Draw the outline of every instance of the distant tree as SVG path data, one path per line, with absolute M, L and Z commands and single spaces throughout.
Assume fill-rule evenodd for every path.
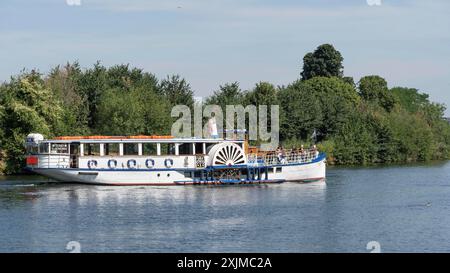
M 355 88 L 356 88 L 356 85 L 353 77 L 345 76 L 347 77 L 344 77 L 342 78 L 344 82 L 345 82 L 351 85 Z
M 245 106 L 249 105 L 253 105 L 257 107 L 258 114 L 260 110 L 259 106 L 263 105 L 267 106 L 267 124 L 268 130 L 272 132 L 272 105 L 279 105 L 279 101 L 277 95 L 278 91 L 274 86 L 274 85 L 268 82 L 259 82 L 253 89 L 244 93 L 244 101 L 239 104 L 245 104 Z M 245 128 L 249 131 L 250 130 L 249 126 L 251 126 L 247 123 Z M 259 144 L 259 140 L 251 143 L 252 145 Z M 260 120 L 261 116 L 258 116 L 258 122 L 262 122 Z M 276 130 L 280 128 L 275 129 Z
M 362 98 L 367 101 L 376 103 L 382 107 L 388 112 L 392 110 L 395 105 L 396 100 L 392 93 L 389 92 L 388 86 L 386 80 L 379 76 L 374 75 L 370 76 L 366 76 L 360 79 L 359 84 L 359 92 Z
M 271 105 L 277 105 L 278 103 L 277 91 L 275 87 L 271 84 L 267 82 L 260 82 L 258 83 L 257 83 L 254 89 L 246 93 L 245 94 L 245 104 L 248 105 L 253 105 L 257 106 L 262 105 L 267 105 L 268 107 Z
M 107 68 L 103 66 L 98 61 L 93 68 L 88 69 L 79 77 L 77 81 L 77 85 L 79 89 L 80 95 L 86 98 L 88 107 L 88 126 L 91 128 L 95 128 L 98 124 L 96 119 L 97 115 L 97 108 L 100 102 L 100 98 L 103 91 L 107 89 Z
M 98 107 L 98 120 L 99 124 L 97 132 L 101 134 L 110 135 L 161 134 L 166 134 L 170 133 L 171 124 L 170 109 L 170 104 L 168 100 L 160 95 L 151 90 L 140 88 L 133 88 L 128 92 L 122 92 L 121 89 L 109 89 L 105 91 Z
M 343 77 L 343 58 L 340 52 L 335 49 L 332 45 L 328 44 L 323 44 L 318 47 L 314 52 L 306 54 L 303 59 L 303 70 L 301 74 L 303 80 L 307 80 L 316 77 L 320 76 L 325 77 Z
M 285 88 L 282 88 L 278 94 L 280 105 L 280 132 L 282 140 L 293 139 L 302 139 L 307 140 L 315 128 L 320 128 L 323 124 L 323 114 L 320 102 L 314 94 L 305 92 L 304 88 L 300 82 L 297 82 Z
M 226 83 L 225 85 L 221 85 L 217 91 L 214 91 L 213 95 L 207 98 L 205 102 L 207 104 L 213 105 L 213 104 L 221 106 L 223 111 L 225 111 L 227 105 L 235 105 L 244 104 L 244 94 L 240 88 L 238 82 L 234 82 L 232 83 Z
M 238 81 L 232 83 L 228 83 L 219 86 L 219 90 L 214 91 L 213 95 L 209 96 L 205 101 L 204 105 L 217 105 L 221 108 L 223 116 L 224 124 L 224 129 L 231 125 L 229 123 L 227 126 L 226 119 L 227 112 L 226 111 L 227 105 L 245 105 L 245 93 L 240 89 Z M 239 125 L 237 123 L 237 119 L 235 119 L 234 129 Z M 207 119 L 204 119 L 203 122 L 207 122 Z M 248 126 L 246 123 L 246 127 L 248 130 Z
M 133 88 L 137 87 L 141 87 L 153 90 L 157 90 L 158 80 L 153 74 L 145 72 L 141 69 L 135 67 L 131 68 L 129 64 L 123 64 L 117 65 L 111 67 L 106 70 L 106 84 L 107 88 L 118 88 L 125 92 Z
M 63 134 L 72 135 L 84 135 L 89 134 L 90 130 L 88 126 L 89 112 L 89 106 L 87 98 L 79 89 L 78 82 L 83 73 L 77 61 L 72 64 L 68 63 L 64 67 L 58 66 L 53 68 L 48 76 L 44 79 L 45 85 L 62 103 L 64 120 L 64 128 L 61 128 Z
M 408 111 L 412 113 L 418 112 L 421 109 L 429 103 L 429 99 L 428 101 L 429 95 L 427 94 L 421 94 L 417 89 L 411 88 L 399 87 L 395 87 L 389 90 L 394 95 L 401 106 Z
M 370 114 L 366 112 L 360 111 L 360 108 L 355 108 L 353 112 L 349 114 L 348 121 L 344 123 L 333 137 L 334 146 L 333 155 L 336 162 L 340 164 L 371 164 L 377 160 L 377 154 L 378 150 L 377 139 L 373 126 L 373 122 Z
M 409 162 L 430 160 L 432 157 L 435 149 L 433 133 L 430 127 L 427 123 L 425 119 L 417 115 L 412 115 L 405 110 L 400 108 L 392 111 L 386 118 L 384 122 L 390 131 L 391 137 L 396 143 L 397 149 L 396 161 Z
M 160 93 L 164 96 L 170 101 L 172 105 L 186 105 L 192 107 L 194 103 L 193 92 L 190 86 L 184 78 L 182 78 L 178 75 L 174 75 L 166 77 L 159 85 L 158 89 Z
M 306 81 L 297 81 L 290 85 L 279 93 L 280 104 L 282 109 L 282 126 L 281 130 L 283 138 L 289 138 L 294 137 L 301 138 L 305 138 L 316 129 L 319 135 L 319 141 L 327 137 L 327 136 L 335 134 L 344 123 L 348 120 L 349 116 L 357 106 L 359 101 L 359 97 L 356 91 L 350 84 L 346 83 L 339 78 L 316 77 Z
M 98 108 L 103 92 L 110 89 L 115 89 L 121 92 L 130 92 L 131 89 L 136 88 L 142 88 L 156 91 L 158 82 L 157 78 L 152 74 L 144 72 L 140 69 L 136 68 L 132 68 L 127 64 L 116 65 L 109 68 L 107 68 L 98 61 L 93 67 L 83 71 L 77 79 L 76 84 L 79 95 L 86 99 L 86 103 L 88 106 L 88 127 L 95 131 L 100 125 L 98 122 Z

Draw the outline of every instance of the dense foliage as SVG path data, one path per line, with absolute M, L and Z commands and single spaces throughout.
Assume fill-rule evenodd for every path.
M 206 104 L 218 104 L 225 110 L 225 105 L 280 105 L 280 137 L 284 146 L 289 147 L 311 144 L 313 131 L 320 149 L 328 153 L 329 162 L 339 164 L 366 164 L 390 162 L 409 162 L 448 158 L 450 154 L 450 124 L 443 118 L 445 109 L 443 105 L 430 102 L 427 94 L 420 93 L 417 89 L 400 87 L 388 88 L 387 82 L 380 76 L 372 75 L 361 78 L 356 84 L 352 77 L 344 77 L 341 54 L 331 45 L 326 44 L 318 47 L 314 52 L 306 54 L 301 78 L 285 86 L 277 87 L 267 82 L 258 82 L 252 90 L 242 90 L 237 82 L 224 84 L 206 99 Z M 24 163 L 24 137 L 31 132 L 38 132 L 50 137 L 57 135 L 85 135 L 94 134 L 117 135 L 148 134 L 169 134 L 174 119 L 169 116 L 173 105 L 182 104 L 192 107 L 194 103 L 193 92 L 187 81 L 176 74 L 160 80 L 151 74 L 124 64 L 107 68 L 99 63 L 88 69 L 81 69 L 77 62 L 63 66 L 56 66 L 47 76 L 34 71 L 21 73 L 0 86 L 0 173 L 10 174 L 20 172 Z
M 306 54 L 303 59 L 303 70 L 301 74 L 303 80 L 307 80 L 312 78 L 321 76 L 326 77 L 342 77 L 343 73 L 343 58 L 340 52 L 335 49 L 332 45 L 328 44 L 323 44 L 318 47 L 315 51 Z

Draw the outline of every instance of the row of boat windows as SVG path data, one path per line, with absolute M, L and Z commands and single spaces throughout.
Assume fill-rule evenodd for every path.
M 31 154 L 36 154 L 38 153 L 45 154 L 49 153 L 54 154 L 66 154 L 70 152 L 70 154 L 80 154 L 80 149 L 79 144 L 71 144 L 61 143 L 42 143 L 38 146 L 31 146 L 27 147 L 27 152 Z M 194 144 L 195 146 L 195 154 L 206 154 L 215 143 L 206 143 L 204 146 L 203 143 L 183 143 L 178 145 L 178 155 L 190 155 L 194 154 Z M 99 143 L 84 143 L 84 155 L 96 156 L 100 156 L 100 150 L 101 148 Z M 117 156 L 120 154 L 120 143 L 105 143 L 103 146 L 104 155 Z M 123 143 L 123 155 L 139 155 L 139 148 L 138 143 Z M 176 155 L 176 150 L 175 143 L 160 143 L 160 155 Z M 157 155 L 157 143 L 142 143 L 142 155 Z

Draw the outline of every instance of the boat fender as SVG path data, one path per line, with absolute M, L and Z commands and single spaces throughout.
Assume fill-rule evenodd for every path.
M 127 167 L 130 168 L 135 168 L 137 164 L 136 161 L 137 160 L 131 159 L 127 161 Z
M 96 160 L 89 160 L 87 163 L 89 169 L 96 168 L 98 164 Z
M 153 168 L 155 164 L 155 161 L 152 159 L 147 159 L 145 162 L 146 167 L 149 168 Z
M 117 166 L 117 160 L 113 159 L 110 159 L 108 162 L 108 167 L 112 169 L 116 168 Z
M 165 161 L 165 165 L 168 169 L 169 168 L 173 166 L 173 160 L 171 159 L 166 159 Z

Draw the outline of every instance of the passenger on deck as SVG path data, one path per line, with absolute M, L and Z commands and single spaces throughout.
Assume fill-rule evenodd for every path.
M 319 153 L 318 149 L 317 149 L 316 145 L 313 145 L 312 150 L 313 151 L 311 151 L 313 156 L 316 157 L 318 157 Z
M 286 154 L 284 149 L 282 148 L 284 147 L 280 147 L 279 160 L 281 164 L 285 164 L 286 162 Z
M 281 163 L 282 163 L 283 155 L 282 150 L 283 149 L 279 146 L 276 151 L 277 153 L 278 162 Z

